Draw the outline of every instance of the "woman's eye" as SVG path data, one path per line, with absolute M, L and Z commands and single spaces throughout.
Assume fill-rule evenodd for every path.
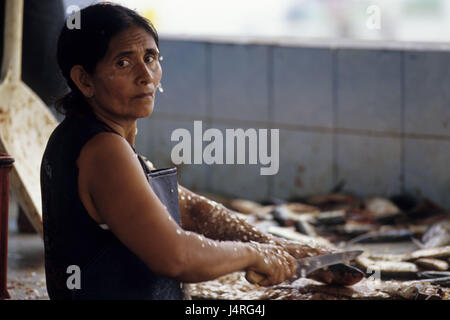
M 150 55 L 148 57 L 147 55 L 144 59 L 146 63 L 151 62 L 154 60 L 154 57 Z
M 129 61 L 125 60 L 119 60 L 117 63 L 118 66 L 122 68 L 126 67 L 130 64 Z

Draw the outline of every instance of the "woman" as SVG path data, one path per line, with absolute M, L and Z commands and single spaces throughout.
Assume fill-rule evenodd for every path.
M 58 43 L 58 64 L 71 90 L 57 105 L 67 115 L 50 137 L 42 162 L 41 173 L 47 287 L 50 299 L 184 299 L 181 283 L 205 281 L 239 270 L 253 270 L 265 276 L 261 284 L 267 286 L 277 284 L 291 277 L 295 271 L 295 258 L 324 253 L 325 250 L 282 240 L 260 232 L 227 209 L 176 184 L 175 169 L 158 171 L 136 154 L 134 147 L 137 119 L 149 116 L 153 111 L 155 95 L 162 76 L 159 54 L 158 36 L 152 24 L 130 9 L 114 4 L 98 4 L 82 9 L 80 15 L 81 29 L 69 29 L 63 26 Z M 163 184 L 150 186 L 146 174 L 154 174 L 165 179 Z M 79 270 L 80 281 L 72 274 L 73 270 Z M 151 178 L 150 182 L 159 180 Z

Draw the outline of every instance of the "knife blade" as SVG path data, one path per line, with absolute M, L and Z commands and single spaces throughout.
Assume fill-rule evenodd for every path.
M 313 272 L 324 267 L 353 260 L 364 252 L 361 250 L 354 250 L 352 251 L 348 251 L 337 253 L 328 254 L 299 259 L 297 259 L 297 271 L 295 276 L 288 280 L 291 282 L 299 278 L 303 278 L 307 276 Z
M 288 282 L 292 282 L 299 278 L 302 278 L 307 276 L 313 272 L 324 267 L 341 263 L 353 260 L 364 252 L 361 250 L 354 250 L 352 251 L 346 251 L 338 253 L 327 254 L 321 255 L 305 258 L 297 259 L 297 272 Z M 246 278 L 249 282 L 253 284 L 257 284 L 263 280 L 264 276 L 250 270 L 246 273 Z

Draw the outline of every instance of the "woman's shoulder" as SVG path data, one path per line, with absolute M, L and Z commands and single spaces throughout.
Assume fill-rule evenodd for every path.
M 111 132 L 106 131 L 102 131 L 97 134 L 87 141 L 84 145 L 82 149 L 80 154 L 88 155 L 91 157 L 99 157 L 107 159 L 113 157 L 121 157 L 125 156 L 134 155 L 134 152 L 131 148 L 126 140 L 119 135 Z
M 90 117 L 79 117 L 68 115 L 58 125 L 52 133 L 47 143 L 45 154 L 49 157 L 57 159 L 61 157 L 74 160 L 77 159 L 80 153 L 89 142 L 92 145 L 97 146 L 104 149 L 103 143 L 105 143 L 103 136 L 111 136 L 106 143 L 111 143 L 111 140 L 118 140 L 114 143 L 119 144 L 121 137 L 107 129 L 94 119 Z M 102 136 L 99 138 L 96 136 Z

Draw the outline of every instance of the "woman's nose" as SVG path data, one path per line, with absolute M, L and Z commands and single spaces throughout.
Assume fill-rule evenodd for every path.
M 138 75 L 138 80 L 139 84 L 141 84 L 145 85 L 151 82 L 154 78 L 153 72 L 150 67 L 145 64 L 146 63 L 141 63 L 139 68 Z

